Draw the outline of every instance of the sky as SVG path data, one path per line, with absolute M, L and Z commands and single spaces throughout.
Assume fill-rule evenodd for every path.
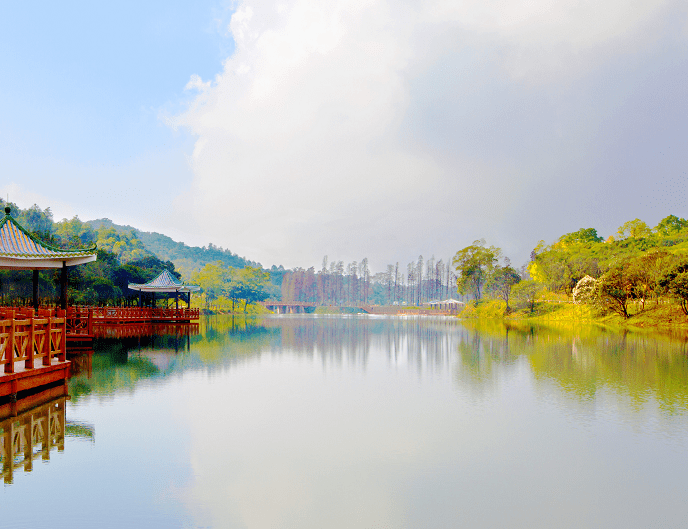
M 147 231 L 157 231 L 192 245 L 216 244 L 266 266 L 319 267 L 323 256 L 348 262 L 368 257 L 373 270 L 423 257 L 449 258 L 478 238 L 501 248 L 516 266 L 525 263 L 539 240 L 551 242 L 566 233 L 593 226 L 605 238 L 627 221 L 638 217 L 653 226 L 669 214 L 686 217 L 688 138 L 688 5 L 685 1 L 583 0 L 395 0 L 177 1 L 123 2 L 112 4 L 85 2 L 3 3 L 0 7 L 0 168 L 0 194 L 21 206 L 51 207 L 56 220 L 78 215 L 83 221 L 103 217 Z

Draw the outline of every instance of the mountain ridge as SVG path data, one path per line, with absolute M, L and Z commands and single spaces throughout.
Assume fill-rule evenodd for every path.
M 128 225 L 120 225 L 107 218 L 102 218 L 83 222 L 95 230 L 112 228 L 120 233 L 134 233 L 141 241 L 146 250 L 161 259 L 173 262 L 176 268 L 188 276 L 193 272 L 201 269 L 206 264 L 219 261 L 228 266 L 236 268 L 242 268 L 249 266 L 262 268 L 262 264 L 237 255 L 227 249 L 210 244 L 206 247 L 190 246 L 182 242 L 175 241 L 169 236 L 156 232 L 147 232 Z

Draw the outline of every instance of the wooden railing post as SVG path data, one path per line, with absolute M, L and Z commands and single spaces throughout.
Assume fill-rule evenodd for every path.
M 14 310 L 8 311 L 8 316 L 11 321 L 9 335 L 7 343 L 5 350 L 6 361 L 5 366 L 5 373 L 14 373 L 14 351 L 15 345 L 14 341 L 15 327 Z
M 27 338 L 27 346 L 25 364 L 24 363 L 25 369 L 34 369 L 34 358 L 35 334 L 34 336 L 35 328 L 35 318 L 33 315 L 30 319 L 30 327 L 29 334 Z
M 42 360 L 42 366 L 49 366 L 51 363 L 51 351 L 52 329 L 52 316 L 49 315 L 47 319 L 46 330 L 46 338 L 44 341 L 44 354 Z
M 66 318 L 62 326 L 62 337 L 60 353 L 59 354 L 58 359 L 61 363 L 66 361 L 66 344 L 67 340 L 66 333 Z

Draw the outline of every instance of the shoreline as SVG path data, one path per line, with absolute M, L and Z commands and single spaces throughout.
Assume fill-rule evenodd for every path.
M 481 302 L 476 305 L 471 304 L 457 317 L 461 320 L 496 319 L 506 322 L 517 322 L 539 324 L 554 324 L 558 323 L 575 324 L 590 324 L 619 329 L 638 330 L 669 330 L 673 329 L 682 330 L 688 330 L 688 318 L 678 304 L 649 302 L 643 308 L 640 304 L 632 306 L 633 311 L 627 320 L 617 314 L 598 314 L 592 307 L 584 305 L 576 305 L 570 302 L 562 303 L 555 303 L 541 302 L 535 305 L 535 309 L 532 313 L 525 309 L 516 310 L 505 315 L 505 302 L 490 300 Z

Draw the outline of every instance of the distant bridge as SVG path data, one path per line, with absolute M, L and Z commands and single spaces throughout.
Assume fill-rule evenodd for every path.
M 312 302 L 299 302 L 295 301 L 285 302 L 270 300 L 260 303 L 267 309 L 278 314 L 297 314 L 312 313 L 319 304 Z

